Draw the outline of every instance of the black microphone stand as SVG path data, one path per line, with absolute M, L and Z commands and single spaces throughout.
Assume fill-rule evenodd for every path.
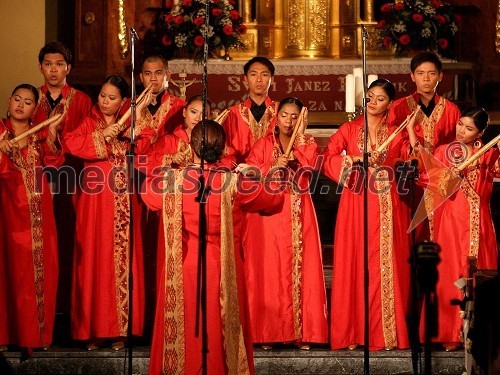
M 369 157 L 368 146 L 368 136 L 369 134 L 367 114 L 367 104 L 370 99 L 366 97 L 367 87 L 367 80 L 366 74 L 367 70 L 366 57 L 366 42 L 368 38 L 368 33 L 364 25 L 362 25 L 362 52 L 363 74 L 363 103 L 364 123 L 363 156 L 363 187 L 364 191 L 363 218 L 363 252 L 364 274 L 364 328 L 364 374 L 369 375 L 369 340 L 370 336 L 369 331 L 369 270 L 368 261 L 369 257 L 368 250 L 368 161 Z
M 202 129 L 200 155 L 200 160 L 199 193 L 197 200 L 199 203 L 199 247 L 198 270 L 197 284 L 198 288 L 197 295 L 196 320 L 196 337 L 199 337 L 200 331 L 200 313 L 201 315 L 202 356 L 202 374 L 206 375 L 208 370 L 208 343 L 207 320 L 207 297 L 206 292 L 207 276 L 206 253 L 207 220 L 206 213 L 206 202 L 210 187 L 205 186 L 204 168 L 205 160 L 204 161 L 206 138 L 206 107 L 208 102 L 207 93 L 207 80 L 208 42 L 208 36 L 210 13 L 210 1 L 205 2 L 205 23 L 203 61 L 203 76 L 202 83 L 203 87 L 202 96 L 203 107 L 202 112 Z
M 414 375 L 420 374 L 419 368 L 419 364 L 421 357 L 422 349 L 419 334 L 419 329 L 421 317 L 422 303 L 421 291 L 419 287 L 418 280 L 419 276 L 415 251 L 416 238 L 415 229 L 411 231 L 410 248 L 410 289 L 411 296 L 410 303 L 410 310 L 407 321 L 410 345 L 411 350 L 412 366 Z M 410 221 L 415 213 L 415 182 L 418 178 L 418 170 L 414 159 L 408 162 L 402 163 L 399 167 L 401 171 L 402 186 L 408 185 L 408 192 L 410 200 Z
M 131 60 L 131 105 L 130 138 L 130 145 L 126 155 L 128 177 L 129 209 L 130 214 L 129 223 L 129 253 L 128 298 L 127 344 L 128 360 L 128 374 L 133 375 L 133 336 L 132 332 L 133 322 L 133 261 L 134 239 L 134 235 L 133 194 L 135 194 L 134 162 L 135 142 L 136 97 L 135 70 L 135 43 L 139 38 L 134 28 L 130 26 Z

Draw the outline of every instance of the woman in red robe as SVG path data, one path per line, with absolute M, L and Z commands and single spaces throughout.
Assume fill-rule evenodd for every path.
M 146 155 L 145 163 L 138 163 L 137 167 L 142 171 L 146 167 L 145 173 L 149 175 L 155 174 L 155 168 L 168 167 L 184 167 L 192 163 L 192 155 L 189 146 L 192 130 L 197 123 L 202 120 L 203 108 L 203 97 L 199 94 L 189 99 L 183 111 L 184 123 L 175 127 L 172 133 L 164 134 L 151 144 L 156 132 L 150 128 L 144 128 L 138 137 L 138 142 L 145 144 L 150 143 L 149 147 L 143 151 Z M 231 148 L 226 146 L 221 162 L 230 168 L 234 166 L 235 160 L 235 151 Z M 208 101 L 206 109 L 206 117 L 210 119 L 210 104 Z M 161 172 L 161 169 L 157 169 L 156 172 Z
M 241 178 L 224 167 L 217 168 L 225 146 L 225 135 L 222 127 L 214 121 L 206 121 L 205 180 L 210 187 L 206 203 L 207 232 L 206 236 L 207 302 L 205 310 L 208 322 L 207 333 L 208 348 L 207 356 L 207 374 L 250 374 L 254 372 L 251 342 L 249 337 L 243 281 L 241 250 L 235 237 L 240 231 L 242 210 L 262 211 L 270 214 L 280 209 L 283 203 L 283 195 L 263 189 L 263 184 Z M 199 242 L 199 223 L 198 182 L 200 174 L 201 123 L 193 129 L 190 143 L 194 153 L 194 164 L 185 168 L 167 170 L 165 176 L 149 177 L 143 189 L 143 199 L 151 209 L 161 210 L 163 224 L 160 228 L 163 239 L 160 249 L 164 254 L 157 304 L 149 372 L 153 375 L 164 374 L 199 374 L 202 369 L 202 338 L 195 334 L 196 321 Z
M 303 105 L 297 98 L 286 98 L 279 103 L 276 128 L 274 132 L 258 140 L 253 147 L 247 159 L 248 164 L 260 169 L 258 173 L 271 179 L 276 177 L 282 182 L 286 197 L 283 209 L 274 215 L 249 214 L 246 216 L 243 243 L 245 258 L 245 275 L 248 293 L 253 342 L 263 344 L 263 349 L 270 349 L 273 343 L 294 343 L 305 350 L 309 348 L 308 343 L 327 343 L 328 337 L 326 295 L 320 242 L 316 216 L 308 188 L 308 175 L 304 167 L 310 168 L 315 164 L 317 156 L 317 145 L 312 136 L 304 134 L 306 117 L 298 131 L 289 155 L 285 153 L 289 145 Z
M 51 344 L 54 324 L 58 273 L 57 250 L 57 237 L 53 212 L 52 197 L 46 176 L 42 174 L 42 168 L 47 165 L 58 167 L 63 163 L 64 159 L 57 137 L 57 129 L 64 116 L 47 127 L 17 142 L 13 138 L 29 130 L 32 125 L 30 119 L 34 112 L 38 98 L 38 90 L 31 85 L 23 84 L 16 87 L 9 101 L 9 116 L 0 122 L 0 204 L 2 215 L 0 215 L 0 346 L 2 351 L 7 349 L 7 345 L 13 344 L 27 349 L 47 347 Z
M 490 203 L 493 187 L 493 178 L 500 177 L 499 144 L 485 153 L 463 171 L 462 178 L 455 192 L 435 210 L 435 241 L 441 246 L 440 261 L 437 267 L 439 277 L 436 286 L 438 317 L 438 333 L 431 341 L 442 343 L 448 351 L 460 348 L 462 321 L 459 312 L 459 306 L 450 304 L 453 299 L 462 300 L 464 295 L 453 283 L 461 277 L 473 277 L 468 274 L 470 256 L 476 260 L 478 269 L 498 269 L 498 247 L 490 209 Z M 433 154 L 448 168 L 456 167 L 468 157 L 474 155 L 482 146 L 481 137 L 489 122 L 488 113 L 483 109 L 474 105 L 464 110 L 456 126 L 456 142 L 438 147 Z
M 408 227 L 408 213 L 398 194 L 393 168 L 396 158 L 406 157 L 404 150 L 408 150 L 408 143 L 398 136 L 380 153 L 374 152 L 387 138 L 394 129 L 387 124 L 387 112 L 395 95 L 395 89 L 392 83 L 381 78 L 371 84 L 366 96 L 370 99 L 367 108 L 369 135 L 368 147 L 372 154 L 368 174 L 368 226 L 369 298 L 369 350 L 404 348 L 409 346 L 406 319 L 410 286 L 409 239 L 406 232 Z M 360 345 L 365 345 L 364 338 L 364 234 L 363 226 L 364 198 L 362 173 L 354 164 L 363 160 L 364 118 L 360 116 L 353 121 L 343 124 L 336 133 L 332 135 L 324 155 L 324 173 L 343 188 L 338 210 L 335 231 L 330 326 L 330 345 L 332 349 L 348 348 L 353 349 Z
M 134 239 L 132 275 L 134 280 L 133 298 L 132 334 L 142 335 L 144 316 L 144 300 L 142 246 L 140 230 L 140 207 L 135 194 L 129 194 L 127 190 L 128 172 L 126 153 L 129 147 L 129 140 L 119 135 L 123 130 L 116 122 L 129 102 L 126 98 L 128 84 L 121 76 L 110 76 L 105 80 L 98 97 L 98 102 L 88 117 L 73 131 L 67 134 L 63 142 L 66 151 L 83 159 L 85 164 L 81 180 L 82 193 L 77 204 L 77 223 L 72 292 L 71 324 L 72 338 L 79 340 L 90 340 L 87 347 L 90 351 L 103 344 L 104 339 L 111 339 L 113 349 L 118 350 L 124 347 L 124 338 L 128 333 L 130 246 L 130 204 L 134 206 Z

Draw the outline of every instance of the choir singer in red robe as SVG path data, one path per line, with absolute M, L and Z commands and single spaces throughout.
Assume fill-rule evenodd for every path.
M 0 351 L 8 350 L 8 345 L 16 345 L 30 352 L 32 348 L 47 347 L 51 344 L 55 317 L 57 282 L 58 278 L 57 237 L 53 209 L 52 196 L 46 177 L 41 171 L 44 166 L 59 167 L 65 160 L 58 139 L 57 129 L 66 113 L 50 125 L 16 142 L 13 138 L 18 136 L 32 128 L 31 118 L 34 112 L 39 94 L 36 88 L 28 84 L 22 84 L 15 88 L 9 101 L 9 114 L 7 118 L 0 121 L 0 205 L 1 209 L 0 222 Z
M 282 208 L 284 196 L 274 190 L 264 188 L 264 184 L 231 172 L 218 164 L 225 147 L 225 134 L 223 128 L 214 121 L 205 121 L 206 131 L 204 152 L 205 168 L 203 172 L 209 190 L 205 207 L 207 222 L 206 232 L 207 304 L 205 311 L 207 315 L 208 352 L 207 356 L 208 374 L 252 374 L 254 370 L 252 349 L 248 326 L 242 268 L 242 255 L 239 243 L 240 228 L 243 211 L 260 211 L 271 214 Z M 158 291 L 157 304 L 149 373 L 153 375 L 164 374 L 201 374 L 202 360 L 202 344 L 201 335 L 195 336 L 199 247 L 199 185 L 202 126 L 200 122 L 192 131 L 190 144 L 194 152 L 194 164 L 185 168 L 169 169 L 160 177 L 148 177 L 142 191 L 142 198 L 151 209 L 160 210 L 164 222 L 160 229 L 163 237 L 159 250 L 165 253 Z
M 116 122 L 131 103 L 127 98 L 128 84 L 122 77 L 114 75 L 107 78 L 101 88 L 97 104 L 77 129 L 67 134 L 63 141 L 66 151 L 83 159 L 85 163 L 81 178 L 81 193 L 77 207 L 77 225 L 73 272 L 71 320 L 72 338 L 79 340 L 89 340 L 87 349 L 92 350 L 102 345 L 105 339 L 111 339 L 113 350 L 118 350 L 124 347 L 124 340 L 128 332 L 128 320 L 132 319 L 132 334 L 142 335 L 144 319 L 144 304 L 142 236 L 139 229 L 141 221 L 139 204 L 135 194 L 130 194 L 128 188 L 128 168 L 126 156 L 130 141 L 122 135 L 124 129 Z M 132 275 L 134 280 L 133 296 L 129 296 L 130 216 L 130 205 L 134 205 L 134 238 Z M 143 100 L 137 109 L 138 117 L 147 100 Z M 128 315 L 131 297 L 133 305 L 133 318 Z

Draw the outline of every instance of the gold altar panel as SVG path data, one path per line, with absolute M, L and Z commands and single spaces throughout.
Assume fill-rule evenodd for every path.
M 329 51 L 328 24 L 329 26 L 329 8 L 330 0 L 314 0 L 310 1 L 304 0 L 289 0 L 284 3 L 284 11 L 286 30 L 286 41 L 285 54 L 290 57 L 305 56 L 311 57 L 322 56 L 327 56 Z

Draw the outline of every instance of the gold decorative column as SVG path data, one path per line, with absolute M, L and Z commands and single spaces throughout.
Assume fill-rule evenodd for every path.
M 330 4 L 331 0 L 285 0 L 284 12 L 286 21 L 285 54 L 289 57 L 308 57 L 327 56 L 329 51 L 329 38 L 328 31 L 330 11 Z
M 283 0 L 256 0 L 256 18 L 258 34 L 258 51 L 259 55 L 275 58 L 283 57 L 283 50 L 284 46 L 283 35 Z
M 331 34 L 336 33 L 338 28 L 339 45 L 331 43 L 331 56 L 346 58 L 357 58 L 361 56 L 362 52 L 362 30 L 361 25 L 364 24 L 368 32 L 367 51 L 367 55 L 387 55 L 388 51 L 382 49 L 379 43 L 376 31 L 376 27 L 377 23 L 374 18 L 374 4 L 375 0 L 332 0 L 338 4 L 339 22 L 331 22 L 330 25 Z
M 247 26 L 247 33 L 242 35 L 241 39 L 245 46 L 245 49 L 231 50 L 231 57 L 238 59 L 249 59 L 258 54 L 258 35 L 257 24 L 252 16 L 252 0 L 241 0 L 239 3 L 239 11 L 243 19 L 243 23 Z

